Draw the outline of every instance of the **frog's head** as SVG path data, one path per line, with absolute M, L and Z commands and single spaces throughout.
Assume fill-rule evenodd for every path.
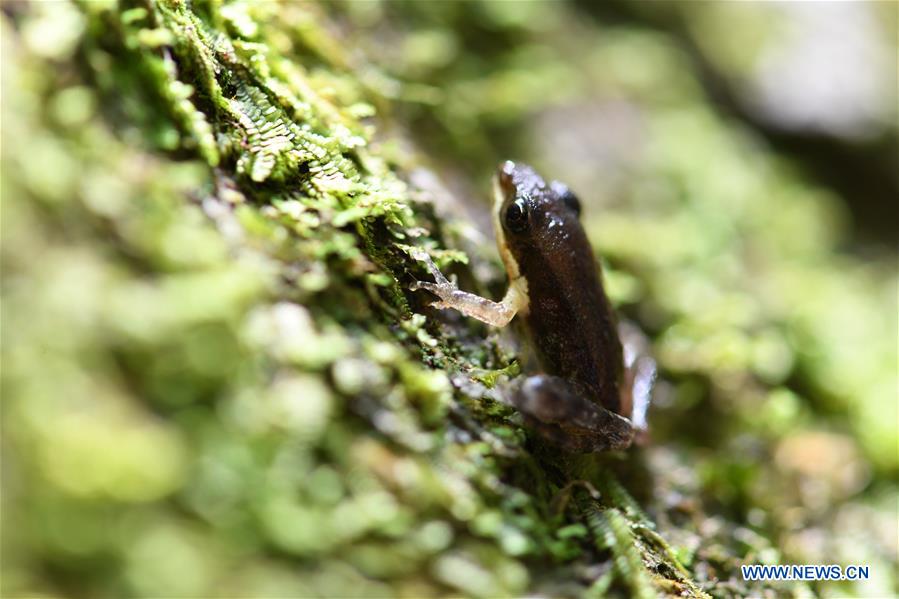
M 586 243 L 582 228 L 579 222 L 580 201 L 562 182 L 554 181 L 548 184 L 529 166 L 511 161 L 506 161 L 500 165 L 494 180 L 494 196 L 493 219 L 498 248 L 511 281 L 526 274 L 519 268 L 525 258 L 536 253 L 546 255 L 552 253 L 558 254 L 568 252 L 570 240 L 579 245 Z

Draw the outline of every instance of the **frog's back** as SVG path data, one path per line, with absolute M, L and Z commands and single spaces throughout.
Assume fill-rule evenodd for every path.
M 580 223 L 566 223 L 563 231 L 548 230 L 541 249 L 527 254 L 519 263 L 528 284 L 529 307 L 525 322 L 544 371 L 584 385 L 596 401 L 611 411 L 620 412 L 619 388 L 623 365 L 622 349 L 615 319 L 603 289 L 599 269 Z

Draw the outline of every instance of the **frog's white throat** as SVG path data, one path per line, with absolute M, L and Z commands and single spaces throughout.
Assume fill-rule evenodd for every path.
M 492 212 L 494 232 L 497 244 L 498 251 L 506 269 L 510 283 L 520 277 L 520 271 L 518 263 L 507 244 L 504 229 L 502 225 L 500 213 L 505 202 L 505 197 L 499 182 L 498 177 L 493 177 L 493 208 Z
M 528 287 L 527 280 L 521 274 L 518 262 L 508 246 L 501 220 L 501 211 L 505 201 L 505 197 L 497 177 L 493 177 L 493 187 L 494 203 L 492 212 L 494 232 L 499 253 L 505 267 L 509 281 L 509 288 L 502 303 L 511 307 L 517 312 L 527 313 L 529 304 Z

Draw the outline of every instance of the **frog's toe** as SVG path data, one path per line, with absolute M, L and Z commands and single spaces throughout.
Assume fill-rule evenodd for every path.
M 415 291 L 424 289 L 425 290 L 433 292 L 434 284 L 429 282 L 415 280 L 410 284 L 409 289 Z
M 433 261 L 429 254 L 425 251 L 418 248 L 414 248 L 409 251 L 413 259 L 424 264 L 427 270 L 435 279 L 438 284 L 447 285 L 449 282 Z
M 446 301 L 452 296 L 453 289 L 441 284 L 422 281 L 416 281 L 413 290 L 425 290 L 438 297 L 440 301 L 435 301 L 430 303 L 431 306 L 439 309 L 450 308 L 454 306 Z

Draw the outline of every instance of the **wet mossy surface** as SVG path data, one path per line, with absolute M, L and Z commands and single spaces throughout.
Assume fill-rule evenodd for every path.
M 896 251 L 853 230 L 846 198 L 809 174 L 801 161 L 766 143 L 753 126 L 714 105 L 690 56 L 645 8 L 598 15 L 577 5 L 541 3 L 269 3 L 165 1 L 5 4 L 2 17 L 3 201 L 3 595 L 80 597 L 665 596 L 798 596 L 896 593 Z M 501 158 L 521 158 L 578 190 L 614 304 L 649 335 L 661 369 L 647 447 L 598 456 L 569 456 L 531 436 L 502 397 L 502 383 L 525 363 L 515 337 L 428 307 L 427 293 L 408 290 L 425 272 L 408 248 L 423 247 L 466 288 L 499 298 L 505 282 L 489 231 L 487 180 Z M 739 565 L 777 563 L 870 564 L 871 581 L 761 584 L 742 580 Z M 676 16 L 699 36 L 725 17 L 692 2 Z M 895 137 L 895 122 L 879 135 Z

